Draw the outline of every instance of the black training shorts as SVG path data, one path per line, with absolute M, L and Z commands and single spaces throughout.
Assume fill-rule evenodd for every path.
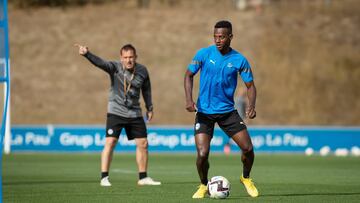
M 106 130 L 106 137 L 112 137 L 119 138 L 120 135 L 123 128 L 125 128 L 125 131 L 128 138 L 128 140 L 132 140 L 135 138 L 146 138 L 147 136 L 147 131 L 145 123 L 143 117 L 131 118 L 127 118 L 112 114 L 107 113 Z
M 195 134 L 204 133 L 212 137 L 213 136 L 214 128 L 215 123 L 218 123 L 219 127 L 230 137 L 243 130 L 247 128 L 244 122 L 236 110 L 233 111 L 228 113 L 220 114 L 206 114 L 199 112 L 196 114 L 194 130 L 195 130 Z

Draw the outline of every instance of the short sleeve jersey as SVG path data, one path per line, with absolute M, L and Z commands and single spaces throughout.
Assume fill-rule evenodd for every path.
M 227 54 L 223 55 L 219 52 L 215 45 L 213 45 L 206 48 L 203 48 L 198 51 L 189 65 L 188 70 L 195 74 L 200 70 L 200 77 L 199 94 L 197 102 L 197 107 L 199 112 L 209 114 L 220 114 L 230 112 L 234 110 L 234 95 L 237 84 L 238 73 L 244 82 L 251 82 L 253 79 L 251 68 L 246 58 L 240 53 L 233 49 Z

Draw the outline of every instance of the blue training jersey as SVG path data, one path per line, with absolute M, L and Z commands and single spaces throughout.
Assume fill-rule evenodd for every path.
M 237 84 L 237 76 L 239 74 L 244 82 L 251 82 L 253 79 L 251 68 L 246 58 L 240 53 L 233 49 L 225 55 L 222 55 L 218 50 L 215 45 L 213 45 L 206 48 L 203 48 L 198 51 L 189 65 L 188 70 L 195 74 L 200 70 L 200 81 L 199 94 L 197 102 L 197 107 L 199 112 L 209 114 L 218 114 L 230 112 L 234 110 L 234 95 Z

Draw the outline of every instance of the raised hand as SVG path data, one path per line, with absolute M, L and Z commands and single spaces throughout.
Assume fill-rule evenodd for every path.
M 87 46 L 84 46 L 79 44 L 75 44 L 73 45 L 79 48 L 79 54 L 81 55 L 85 55 L 89 50 Z

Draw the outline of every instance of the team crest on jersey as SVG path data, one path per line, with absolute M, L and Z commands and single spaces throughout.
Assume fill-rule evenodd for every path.
M 195 130 L 199 130 L 200 128 L 200 123 L 196 123 L 195 126 Z
M 227 66 L 229 68 L 233 67 L 232 63 L 228 63 Z
M 107 135 L 112 135 L 113 133 L 113 129 L 108 129 L 107 133 L 109 134 Z

